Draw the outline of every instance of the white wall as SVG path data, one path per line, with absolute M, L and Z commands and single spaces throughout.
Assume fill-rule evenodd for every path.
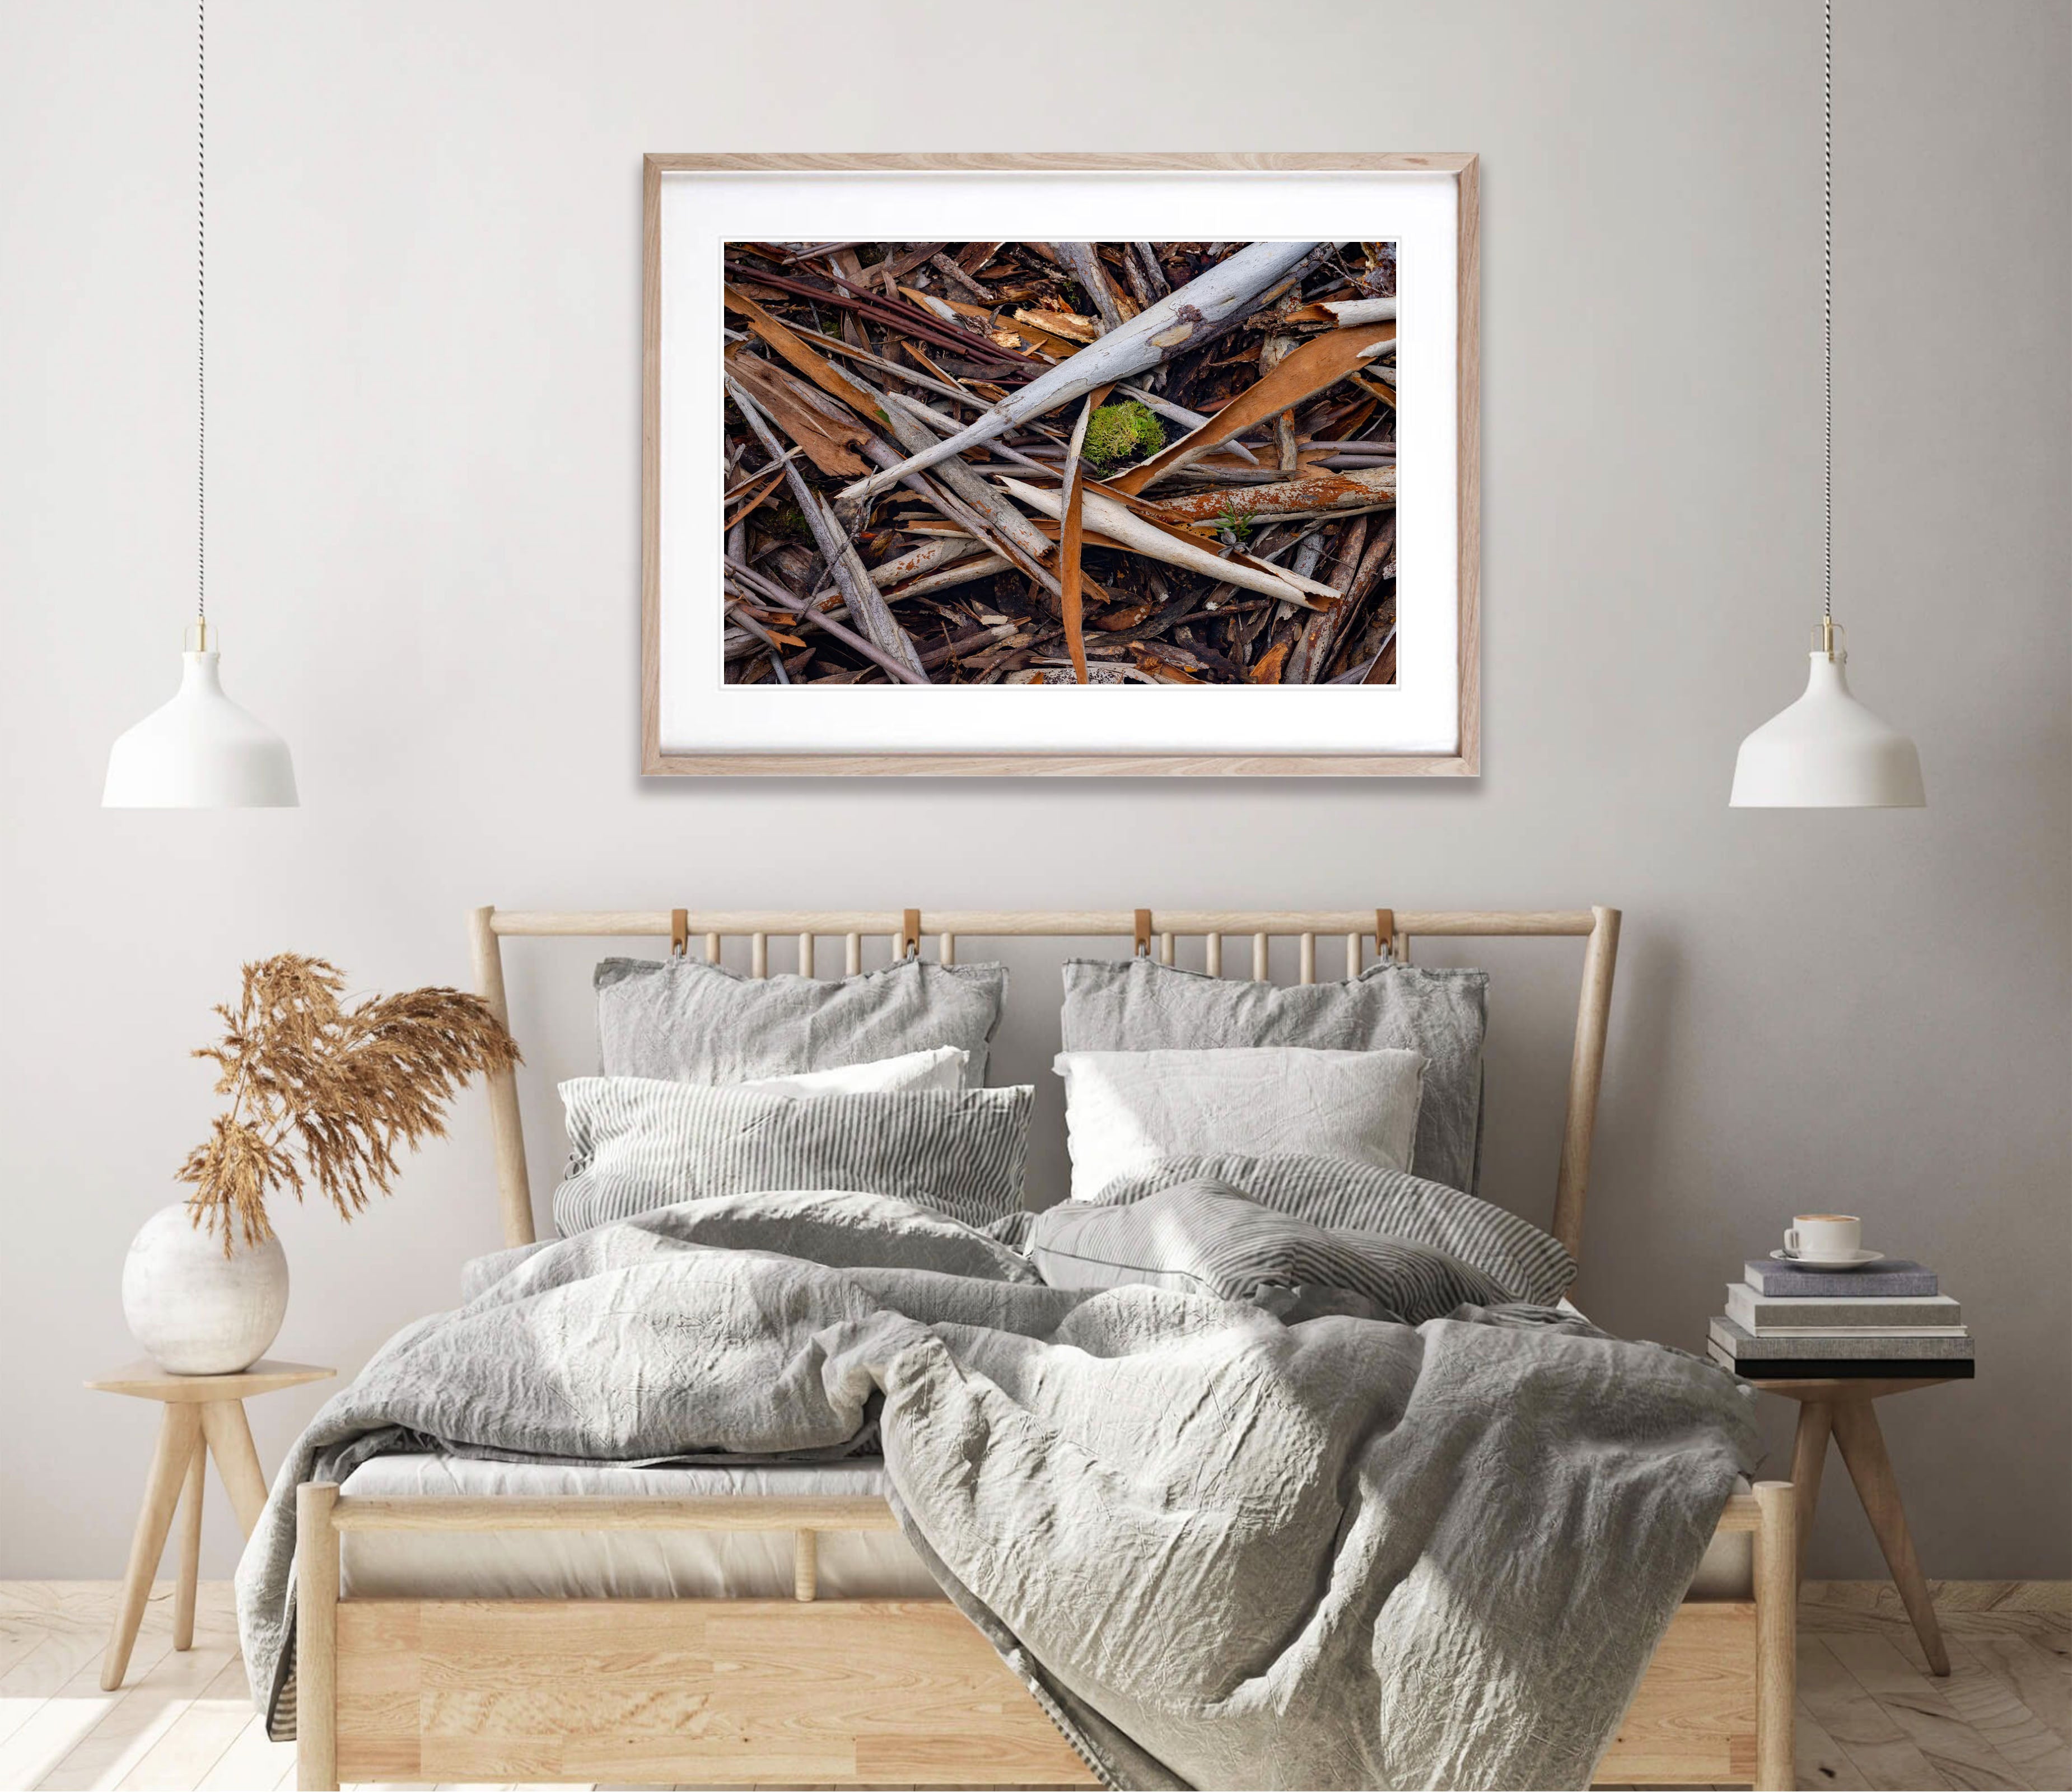
M 369 988 L 466 979 L 466 906 L 717 903 L 1622 905 L 1627 920 L 1582 1295 L 1614 1328 L 1696 1347 L 1736 1265 L 1808 1202 L 1866 1212 L 1877 1243 L 1936 1264 L 1976 1321 L 1980 1379 L 1890 1404 L 1885 1420 L 1930 1571 L 1964 1576 L 2072 1572 L 2066 1344 L 2072 646 L 2067 621 L 2068 14 L 2062 5 L 1844 0 L 1838 44 L 1838 596 L 1864 697 L 1918 737 L 1933 802 L 1922 814 L 1729 813 L 1725 790 L 1738 737 L 1796 693 L 1819 583 L 1819 13 L 1811 2 L 1059 5 L 1044 10 L 862 4 L 216 4 L 211 26 L 211 582 L 232 691 L 290 735 L 307 806 L 291 814 L 113 814 L 96 807 L 108 743 L 171 688 L 192 565 L 192 15 L 183 4 L 7 4 L 0 69 L 0 596 L 6 606 L 0 1082 L 6 1122 L 0 1576 L 117 1574 L 146 1460 L 150 1414 L 78 1385 L 129 1352 L 117 1298 L 123 1248 L 212 1112 L 205 1067 L 185 1061 L 244 959 L 290 946 L 331 956 Z M 1472 148 L 1485 156 L 1485 775 L 1475 783 L 660 783 L 636 777 L 639 158 L 645 150 L 1095 147 Z M 471 1094 L 391 1201 L 349 1229 L 317 1210 L 279 1215 L 297 1283 L 281 1354 L 354 1367 L 399 1322 L 451 1298 L 459 1260 L 497 1243 L 482 1100 Z M 1548 951 L 1496 954 L 1494 1185 L 1544 1214 L 1575 963 Z M 532 1052 L 534 1179 L 553 1181 L 547 1077 L 586 1060 L 585 954 L 569 949 L 514 965 L 518 1023 Z M 1876 1555 L 1837 1473 L 1813 1550 L 1816 1573 L 1872 1573 Z M 1055 986 L 1029 968 L 1004 1067 L 1040 1074 Z M 269 1462 L 322 1396 L 310 1390 L 254 1407 Z M 227 1572 L 233 1537 L 219 1499 L 205 1567 Z

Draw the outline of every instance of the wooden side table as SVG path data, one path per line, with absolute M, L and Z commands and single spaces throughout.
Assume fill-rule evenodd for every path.
M 87 1382 L 89 1389 L 158 1400 L 163 1405 L 161 1424 L 117 1609 L 104 1659 L 101 1686 L 109 1691 L 120 1687 L 177 1507 L 185 1500 L 174 1617 L 174 1647 L 184 1651 L 191 1646 L 200 1541 L 205 1460 L 212 1454 L 244 1532 L 249 1539 L 263 1510 L 268 1491 L 241 1403 L 245 1397 L 330 1378 L 335 1369 L 262 1358 L 238 1374 L 210 1376 L 171 1375 L 149 1362 L 138 1362 L 110 1377 Z
M 1965 1374 L 1882 1378 L 1782 1379 L 1746 1377 L 1756 1387 L 1800 1401 L 1791 1478 L 1795 1490 L 1800 1577 L 1831 1437 L 1838 1446 L 1927 1660 L 1936 1675 L 1947 1676 L 1951 1670 L 1924 1576 L 1918 1561 L 1897 1482 L 1874 1408 L 1877 1399 L 1970 1377 L 1967 1362 Z

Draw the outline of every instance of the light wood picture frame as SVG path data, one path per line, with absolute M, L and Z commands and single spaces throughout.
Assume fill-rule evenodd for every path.
M 648 154 L 643 191 L 642 772 L 690 775 L 1478 775 L 1479 771 L 1479 418 L 1478 160 L 1472 154 Z M 1013 691 L 966 683 L 906 696 L 878 684 L 746 686 L 722 676 L 724 618 L 718 442 L 723 414 L 724 254 L 738 240 L 824 242 L 838 214 L 853 235 L 978 235 L 977 219 L 1056 239 L 1117 240 L 1152 208 L 1174 205 L 1174 230 L 1236 199 L 1252 208 L 1251 240 L 1325 235 L 1403 242 L 1402 450 L 1396 642 L 1386 668 L 1394 684 L 1262 687 L 1230 683 L 1128 696 L 1108 688 Z M 1077 401 L 1048 417 L 1063 435 L 1086 413 Z

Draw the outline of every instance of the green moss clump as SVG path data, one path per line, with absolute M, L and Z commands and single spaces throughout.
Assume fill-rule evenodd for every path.
M 1107 468 L 1140 454 L 1154 452 L 1164 446 L 1164 432 L 1154 414 L 1138 400 L 1101 405 L 1090 420 L 1083 450 L 1084 458 L 1095 467 Z

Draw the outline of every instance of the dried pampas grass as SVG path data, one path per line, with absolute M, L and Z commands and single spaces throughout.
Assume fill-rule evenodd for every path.
M 216 1091 L 232 1098 L 205 1143 L 189 1154 L 177 1178 L 195 1187 L 188 1202 L 197 1225 L 212 1233 L 220 1222 L 226 1255 L 234 1247 L 234 1228 L 249 1247 L 273 1235 L 265 1205 L 269 1191 L 286 1186 L 300 1201 L 310 1181 L 347 1221 L 364 1210 L 372 1193 L 389 1194 L 399 1145 L 415 1149 L 423 1138 L 444 1136 L 444 1107 L 474 1075 L 508 1070 L 521 1061 L 514 1040 L 479 997 L 447 988 L 426 988 L 343 1005 L 343 974 L 322 960 L 288 952 L 244 967 L 238 1007 L 218 1006 L 226 1030 L 221 1042 L 194 1053 L 219 1065 Z

